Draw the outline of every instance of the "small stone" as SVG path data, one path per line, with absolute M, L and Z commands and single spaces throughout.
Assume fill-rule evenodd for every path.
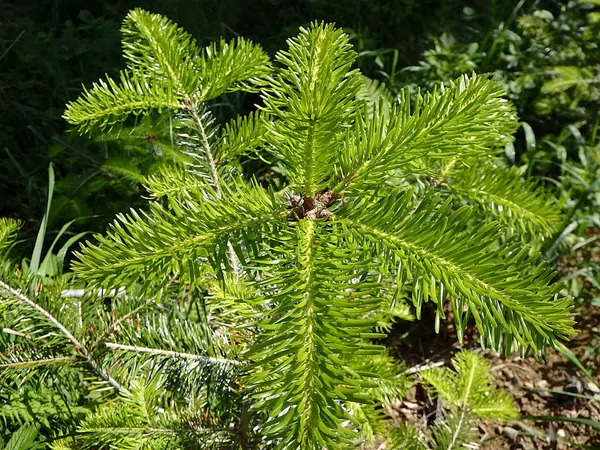
M 549 392 L 550 386 L 550 385 L 548 381 L 541 379 L 543 380 L 538 380 L 535 384 L 535 386 L 538 390 L 535 392 L 539 395 L 546 398 L 550 397 L 553 395 Z
M 566 433 L 564 429 L 560 429 L 556 431 L 556 436 L 563 439 L 566 437 Z
M 405 400 L 404 405 L 405 407 L 410 409 L 415 410 L 420 408 L 420 405 L 417 403 L 406 401 Z
M 505 426 L 504 428 L 503 426 L 502 434 L 512 439 L 514 439 L 518 437 L 519 435 L 519 431 L 509 426 Z
M 550 385 L 549 382 L 543 379 L 539 380 L 535 383 L 535 384 L 538 389 L 548 389 Z
M 594 383 L 590 381 L 587 381 L 586 385 L 586 389 L 589 391 L 590 391 L 595 394 L 600 394 L 600 388 Z
M 539 448 L 531 441 L 524 441 L 523 444 L 523 450 L 536 450 Z
M 584 419 L 591 419 L 591 413 L 590 411 L 586 409 L 583 409 L 579 411 L 579 413 L 578 417 Z

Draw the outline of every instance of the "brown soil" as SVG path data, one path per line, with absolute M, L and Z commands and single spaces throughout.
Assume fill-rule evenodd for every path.
M 477 337 L 473 329 L 467 331 L 464 342 L 459 344 L 449 311 L 438 335 L 434 330 L 434 309 L 424 309 L 421 321 L 399 323 L 389 335 L 385 343 L 392 355 L 402 361 L 410 368 L 421 368 L 432 365 L 449 363 L 453 354 L 464 348 L 482 353 L 489 361 L 496 380 L 496 385 L 510 393 L 513 397 L 521 418 L 507 423 L 485 422 L 480 423 L 481 439 L 479 443 L 482 450 L 557 450 L 581 448 L 600 450 L 600 429 L 578 422 L 568 422 L 564 420 L 536 420 L 530 416 L 560 416 L 576 420 L 585 419 L 600 422 L 600 308 L 593 306 L 591 300 L 600 297 L 600 292 L 588 280 L 584 280 L 585 289 L 577 300 L 576 319 L 578 332 L 566 345 L 576 356 L 589 372 L 590 376 L 586 377 L 573 363 L 556 351 L 549 351 L 541 361 L 533 357 L 522 358 L 517 356 L 503 357 L 489 351 L 483 352 L 479 347 Z M 417 383 L 403 399 L 389 407 L 387 412 L 393 420 L 407 420 L 416 426 L 424 428 L 433 421 L 436 413 L 436 401 L 431 399 L 425 389 Z M 592 263 L 600 264 L 600 246 L 597 241 L 568 256 L 559 259 L 556 265 L 561 276 L 571 274 Z M 589 228 L 585 237 L 600 235 L 600 228 Z M 570 396 L 562 392 L 571 392 L 585 397 Z M 590 274 L 598 279 L 598 273 Z
M 450 319 L 437 336 L 433 330 L 433 311 L 425 311 L 423 320 L 394 329 L 386 343 L 392 354 L 406 363 L 408 367 L 419 367 L 437 362 L 448 362 L 453 354 L 465 347 L 482 353 L 489 361 L 496 379 L 497 386 L 504 389 L 514 397 L 521 419 L 504 423 L 481 422 L 481 450 L 517 449 L 528 450 L 556 450 L 576 448 L 600 449 L 600 433 L 592 427 L 577 422 L 531 420 L 526 416 L 562 416 L 574 419 L 586 419 L 600 421 L 600 355 L 594 352 L 594 340 L 600 336 L 600 309 L 585 303 L 578 308 L 577 320 L 580 331 L 567 345 L 592 374 L 592 379 L 586 379 L 574 364 L 557 352 L 551 351 L 540 362 L 533 357 L 521 358 L 517 356 L 503 357 L 489 351 L 483 353 L 477 345 L 476 336 L 471 332 L 460 346 L 458 342 Z M 436 405 L 420 385 L 415 385 L 406 397 L 388 409 L 388 414 L 395 420 L 407 420 L 416 425 L 425 427 L 435 415 Z M 566 391 L 589 397 L 581 398 L 560 394 Z

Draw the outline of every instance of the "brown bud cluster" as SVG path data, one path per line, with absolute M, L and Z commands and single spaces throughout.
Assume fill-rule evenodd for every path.
M 290 211 L 290 215 L 289 220 L 293 221 L 303 219 L 322 219 L 331 220 L 333 214 L 326 208 L 337 198 L 331 189 L 325 189 L 313 197 L 308 197 L 301 195 L 292 194 L 288 196 L 290 204 L 288 208 Z

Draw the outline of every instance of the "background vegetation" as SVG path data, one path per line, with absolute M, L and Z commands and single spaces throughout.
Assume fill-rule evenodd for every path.
M 359 63 L 365 75 L 382 79 L 396 90 L 408 82 L 399 76 L 401 69 L 418 64 L 423 53 L 442 33 L 466 43 L 487 41 L 504 22 L 533 6 L 516 8 L 510 1 L 441 2 L 431 1 L 390 1 L 374 2 L 355 0 L 346 2 L 304 1 L 194 1 L 92 2 L 43 0 L 2 3 L 2 27 L 0 32 L 2 124 L 0 162 L 5 170 L 0 176 L 3 215 L 24 219 L 31 234 L 36 230 L 45 206 L 46 172 L 49 161 L 54 161 L 57 177 L 54 206 L 50 220 L 50 231 L 70 220 L 79 219 L 73 230 L 102 230 L 114 212 L 125 211 L 140 199 L 140 175 L 151 171 L 158 154 L 152 140 L 153 130 L 126 143 L 115 141 L 93 142 L 70 133 L 61 115 L 66 102 L 76 98 L 82 84 L 88 85 L 104 73 L 115 75 L 121 63 L 119 30 L 122 18 L 132 8 L 137 6 L 168 16 L 194 36 L 202 47 L 219 38 L 243 36 L 260 44 L 272 55 L 299 27 L 317 19 L 334 22 L 351 34 L 352 42 L 360 53 Z M 220 109 L 223 117 L 239 112 L 254 100 L 233 95 Z M 424 81 L 447 78 L 480 68 L 467 63 L 437 75 L 418 76 Z M 552 3 L 552 9 L 556 14 L 561 6 Z M 462 58 L 459 48 L 455 52 L 457 58 Z
M 395 95 L 408 86 L 412 93 L 472 72 L 494 74 L 502 81 L 516 107 L 521 121 L 516 141 L 505 149 L 506 163 L 551 191 L 564 216 L 549 239 L 540 244 L 546 259 L 558 269 L 567 291 L 580 305 L 579 320 L 586 340 L 572 357 L 571 371 L 589 382 L 597 382 L 599 356 L 595 308 L 600 305 L 600 137 L 600 6 L 597 1 L 463 1 L 459 0 L 395 1 L 250 0 L 82 2 L 49 0 L 0 3 L 0 216 L 23 220 L 25 224 L 19 236 L 22 241 L 12 250 L 14 255 L 25 258 L 28 265 L 41 227 L 46 248 L 58 237 L 57 249 L 65 245 L 65 252 L 54 260 L 51 274 L 61 273 L 71 254 L 66 250 L 82 232 L 103 231 L 116 213 L 144 204 L 147 193 L 140 182 L 172 159 L 161 133 L 169 124 L 148 119 L 131 134 L 90 139 L 72 132 L 62 117 L 65 103 L 78 97 L 81 84 L 89 85 L 103 74 L 116 75 L 122 64 L 119 29 L 123 18 L 134 6 L 167 16 L 191 33 L 202 47 L 220 38 L 242 36 L 258 43 L 271 55 L 301 26 L 320 18 L 344 28 L 359 53 L 358 65 L 365 74 L 387 87 Z M 234 92 L 208 106 L 220 123 L 249 109 L 256 99 L 252 94 Z M 260 177 L 271 180 L 283 176 L 280 170 L 267 170 L 259 161 L 246 163 Z M 41 417 L 47 405 L 34 397 L 27 406 L 22 399 L 10 399 L 27 410 L 33 404 Z M 63 423 L 78 410 L 58 409 L 55 423 Z M 48 165 L 52 162 L 55 174 L 54 186 L 48 184 Z M 53 190 L 53 202 L 43 224 L 49 190 Z M 88 399 L 80 398 L 68 404 L 88 408 Z M 593 425 L 579 432 L 594 435 Z M 60 228 L 72 220 L 76 221 L 63 233 Z M 62 392 L 65 397 L 82 395 L 78 392 Z M 575 393 L 589 395 L 594 392 L 583 389 Z M 0 435 L 13 431 L 7 427 Z

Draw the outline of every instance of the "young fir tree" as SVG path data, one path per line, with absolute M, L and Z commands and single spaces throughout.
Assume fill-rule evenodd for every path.
M 560 287 L 551 283 L 553 273 L 523 241 L 523 236 L 550 234 L 559 219 L 548 200 L 515 170 L 505 171 L 496 159 L 518 125 L 515 114 L 495 80 L 473 75 L 412 99 L 406 91 L 395 99 L 352 67 L 356 58 L 346 35 L 331 25 L 313 24 L 288 41 L 288 49 L 277 53 L 274 65 L 259 47 L 243 39 L 215 44 L 201 51 L 188 34 L 161 16 L 134 9 L 123 23 L 123 49 L 128 65 L 117 80 L 103 79 L 66 108 L 65 118 L 84 132 L 115 131 L 127 118 L 169 113 L 173 145 L 193 159 L 192 164 L 176 164 L 145 181 L 152 199 L 147 210 L 119 216 L 107 234 L 83 245 L 73 266 L 89 293 L 83 300 L 37 289 L 37 297 L 27 296 L 23 277 L 0 284 L 1 311 L 12 334 L 3 337 L 1 376 L 32 373 L 47 374 L 61 366 L 84 371 L 87 391 L 120 392 L 86 416 L 70 437 L 53 442 L 53 448 L 220 448 L 345 449 L 382 436 L 418 441 L 414 432 L 393 432 L 383 423 L 379 406 L 404 394 L 408 379 L 376 341 L 395 319 L 406 317 L 409 301 L 418 317 L 425 301 L 437 304 L 436 328 L 450 308 L 460 338 L 469 321 L 475 322 L 483 346 L 504 351 L 540 352 L 547 346 L 555 346 L 572 332 L 570 299 L 556 298 Z M 257 111 L 218 127 L 206 103 L 222 94 L 241 90 L 260 94 Z M 250 158 L 259 158 L 281 169 L 284 186 L 261 183 L 241 169 Z M 457 448 L 470 420 L 450 420 L 440 425 L 440 434 L 450 430 L 449 448 Z M 457 399 L 457 412 L 486 401 L 481 382 L 475 395 Z M 462 370 L 487 380 L 485 367 L 465 358 Z M 456 389 L 449 378 L 425 377 L 439 391 Z M 503 402 L 497 417 L 511 416 L 511 406 Z M 107 301 L 101 290 L 121 290 Z

